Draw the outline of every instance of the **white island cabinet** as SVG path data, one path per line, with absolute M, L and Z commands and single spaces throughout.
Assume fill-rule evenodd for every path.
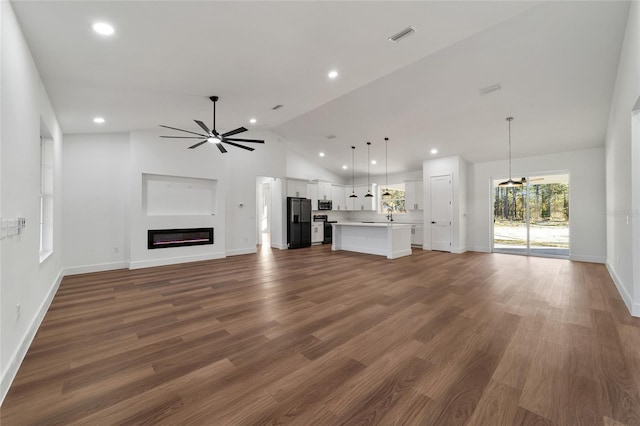
M 411 255 L 411 224 L 343 222 L 333 223 L 332 250 L 343 250 L 385 256 L 389 259 L 393 259 L 409 255 Z

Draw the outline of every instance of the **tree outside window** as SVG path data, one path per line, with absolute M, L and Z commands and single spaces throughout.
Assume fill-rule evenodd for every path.
M 390 213 L 397 214 L 403 214 L 407 213 L 405 205 L 405 188 L 404 183 L 383 185 L 378 186 L 378 198 L 380 201 L 378 209 L 380 214 L 386 214 Z M 385 192 L 389 192 L 390 195 L 386 196 L 381 195 Z

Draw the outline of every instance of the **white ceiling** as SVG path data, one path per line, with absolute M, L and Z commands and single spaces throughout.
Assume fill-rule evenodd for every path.
M 220 96 L 217 113 L 218 130 L 229 130 L 247 124 L 250 117 L 258 118 L 257 128 L 269 129 L 290 141 L 293 150 L 338 174 L 351 175 L 340 166 L 351 163 L 350 145 L 356 145 L 356 173 L 366 173 L 366 140 L 372 141 L 371 158 L 379 160 L 370 173 L 384 173 L 384 137 L 389 136 L 389 173 L 419 169 L 433 147 L 439 149 L 437 156 L 459 155 L 472 162 L 506 159 L 507 129 L 505 117 L 512 114 L 513 157 L 565 151 L 603 145 L 610 101 L 629 7 L 629 2 L 421 1 L 299 1 L 295 2 L 147 1 L 12 1 L 64 133 L 116 132 L 152 128 L 162 124 L 198 131 L 193 118 L 211 122 L 210 94 Z M 115 37 L 105 38 L 92 33 L 91 24 L 102 19 L 116 28 Z M 410 25 L 417 29 L 415 34 L 396 44 L 386 38 Z M 503 90 L 482 96 L 478 89 L 499 83 Z M 91 118 L 104 115 L 108 122 L 96 127 Z M 330 81 L 326 73 L 335 68 L 341 75 Z M 270 109 L 279 103 L 285 106 L 277 111 Z

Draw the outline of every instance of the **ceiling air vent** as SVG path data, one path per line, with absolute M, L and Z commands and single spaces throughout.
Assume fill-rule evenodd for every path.
M 327 134 L 326 139 L 332 140 L 330 139 L 335 139 L 336 137 L 336 136 L 332 134 L 333 135 L 328 135 Z
M 278 105 L 277 105 L 273 107 L 272 106 L 272 110 L 277 110 L 283 107 L 283 106 L 284 105 L 280 104 Z
M 411 26 L 388 38 L 389 41 L 396 42 L 400 41 L 402 39 L 407 37 L 412 34 L 416 31 L 414 27 Z
M 501 90 L 501 86 L 500 84 L 496 84 L 494 85 L 483 88 L 482 87 L 479 91 L 481 95 L 485 95 L 493 92 Z

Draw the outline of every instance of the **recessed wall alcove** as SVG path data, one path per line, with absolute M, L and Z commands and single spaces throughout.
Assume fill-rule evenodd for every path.
M 210 179 L 151 174 L 142 173 L 142 204 L 143 214 L 150 216 L 177 216 L 212 215 L 216 213 L 216 193 L 217 181 Z

